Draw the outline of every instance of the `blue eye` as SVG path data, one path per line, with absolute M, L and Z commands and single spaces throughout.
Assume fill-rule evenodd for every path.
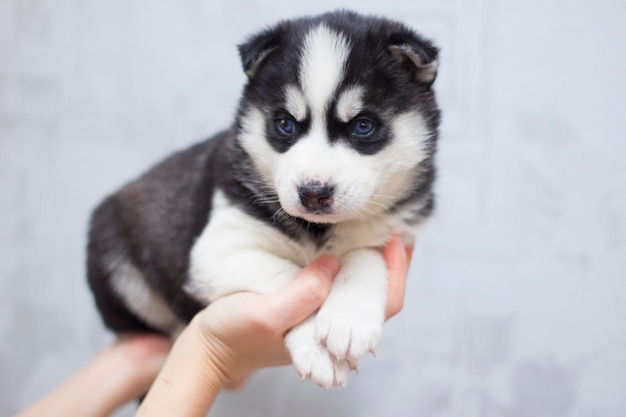
M 353 129 L 354 134 L 361 136 L 365 136 L 371 134 L 374 129 L 374 123 L 371 121 L 367 119 L 358 119 L 355 123 Z
M 277 118 L 276 125 L 277 127 L 280 132 L 286 135 L 291 135 L 295 132 L 296 128 L 296 126 L 295 122 L 292 118 L 288 117 L 283 117 L 278 119 Z

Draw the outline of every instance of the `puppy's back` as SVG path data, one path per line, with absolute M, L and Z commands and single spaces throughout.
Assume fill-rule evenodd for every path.
M 189 267 L 189 252 L 195 240 L 208 221 L 214 177 L 210 172 L 218 168 L 216 151 L 230 136 L 231 132 L 224 132 L 211 139 L 174 154 L 155 166 L 139 178 L 105 199 L 95 210 L 91 219 L 88 241 L 87 270 L 89 284 L 106 326 L 116 332 L 144 331 L 148 330 L 169 333 L 175 331 L 178 326 L 189 321 L 202 305 L 183 291 Z

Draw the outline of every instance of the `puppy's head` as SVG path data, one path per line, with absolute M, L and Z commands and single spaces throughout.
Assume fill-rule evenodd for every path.
M 399 23 L 345 12 L 337 12 L 315 17 L 283 22 L 252 37 L 239 48 L 243 66 L 248 78 L 237 120 L 238 140 L 250 159 L 262 185 L 259 189 L 267 195 L 275 195 L 285 213 L 316 223 L 330 223 L 367 217 L 389 209 L 415 192 L 422 176 L 432 177 L 432 159 L 440 116 L 431 87 L 437 73 L 437 49 L 429 42 Z

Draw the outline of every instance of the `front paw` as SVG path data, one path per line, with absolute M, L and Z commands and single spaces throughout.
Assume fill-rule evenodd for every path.
M 315 325 L 313 319 L 311 318 L 293 329 L 286 335 L 286 344 L 297 372 L 302 378 L 310 380 L 317 385 L 325 388 L 338 387 L 343 387 L 346 385 L 350 368 L 349 364 L 344 360 L 338 360 L 323 347 L 315 336 Z
M 384 312 L 379 312 L 374 309 L 361 308 L 357 310 L 354 306 L 330 302 L 323 305 L 316 318 L 316 338 L 336 360 L 347 361 L 351 369 L 356 369 L 359 360 L 366 354 L 370 352 L 374 353 L 381 337 L 384 318 Z

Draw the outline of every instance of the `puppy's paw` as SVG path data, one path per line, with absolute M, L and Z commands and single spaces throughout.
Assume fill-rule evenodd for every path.
M 374 353 L 381 337 L 384 318 L 384 312 L 378 312 L 373 309 L 363 309 L 359 310 L 348 308 L 344 304 L 326 302 L 316 317 L 316 338 L 337 361 L 347 361 L 350 367 L 355 369 L 360 359 L 366 354 L 370 352 Z
M 303 379 L 307 379 L 319 386 L 324 388 L 341 387 L 346 386 L 350 368 L 346 361 L 336 361 L 328 351 L 322 346 L 318 344 L 299 349 L 292 353 L 292 359 L 297 372 Z
M 338 387 L 343 387 L 346 385 L 350 368 L 349 364 L 344 360 L 336 360 L 318 341 L 315 336 L 315 329 L 313 321 L 311 319 L 291 330 L 286 337 L 286 344 L 297 372 L 302 378 L 310 380 L 317 385 L 325 388 Z

